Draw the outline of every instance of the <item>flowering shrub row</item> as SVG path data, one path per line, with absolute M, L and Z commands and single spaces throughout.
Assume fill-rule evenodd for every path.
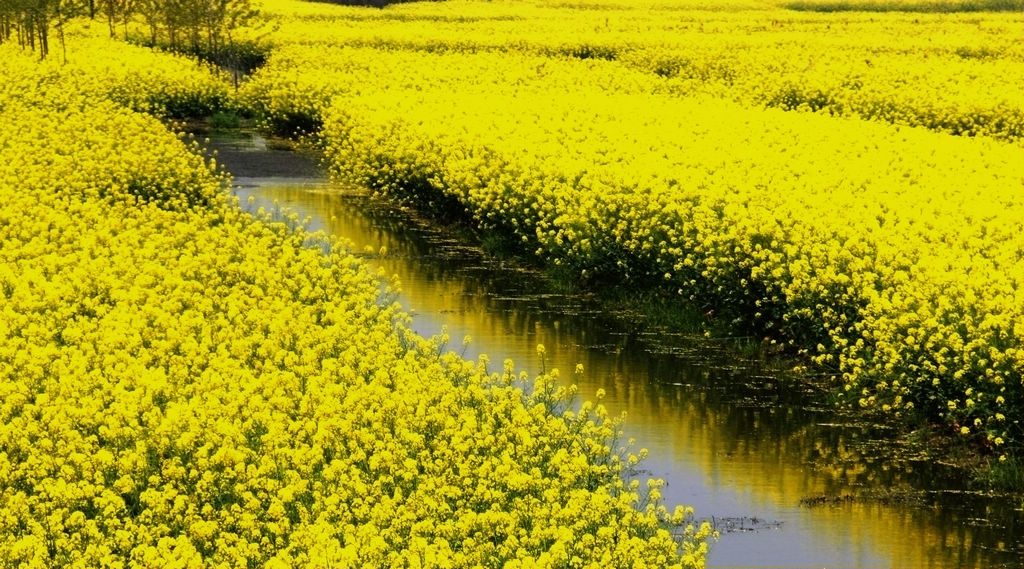
M 205 115 L 231 104 L 231 87 L 226 75 L 185 57 L 172 55 L 111 40 L 102 36 L 106 32 L 84 22 L 73 22 L 68 28 L 70 47 L 66 62 L 53 58 L 29 65 L 25 63 L 25 53 L 15 44 L 0 44 L 0 69 L 4 70 L 4 80 L 0 85 L 0 104 L 6 105 L 46 103 L 57 108 L 67 104 L 70 97 L 84 104 L 109 100 L 137 111 L 173 118 Z
M 478 567 L 702 567 L 709 528 L 689 526 L 690 511 L 662 507 L 657 480 L 644 487 L 625 479 L 637 459 L 617 443 L 618 423 L 589 402 L 576 413 L 566 410 L 571 392 L 546 375 L 530 387 L 510 369 L 491 374 L 484 363 L 469 363 L 408 331 L 403 315 L 358 261 L 330 238 L 243 213 L 225 196 L 222 177 L 156 120 L 122 105 L 205 95 L 206 78 L 191 92 L 186 78 L 203 75 L 183 60 L 117 46 L 65 67 L 39 65 L 28 55 L 0 45 L 0 202 L 0 450 L 0 566 L 9 567 Z M 155 69 L 179 81 L 132 80 Z
M 1020 13 L 967 13 L 963 14 L 877 13 L 818 14 L 785 10 L 765 2 L 669 0 L 661 3 L 589 2 L 555 3 L 523 1 L 500 3 L 461 0 L 413 4 L 383 11 L 281 0 L 266 0 L 264 10 L 279 28 L 272 36 L 280 46 L 313 46 L 310 58 L 320 57 L 315 45 L 375 48 L 386 52 L 407 51 L 438 54 L 491 52 L 514 58 L 521 55 L 606 61 L 625 75 L 631 70 L 646 73 L 653 89 L 683 96 L 702 92 L 752 105 L 864 118 L 969 136 L 986 135 L 1012 140 L 1024 137 L 1024 101 L 1019 95 L 1019 85 L 1024 84 L 1024 48 L 1018 38 L 1024 18 Z M 298 68 L 281 65 L 268 81 L 275 85 L 284 70 L 302 76 Z M 321 59 L 313 65 L 334 65 L 329 59 Z M 482 76 L 466 76 L 471 83 Z
M 335 175 L 426 206 L 457 206 L 480 224 L 517 237 L 550 263 L 569 266 L 582 278 L 626 278 L 665 286 L 699 302 L 729 306 L 753 328 L 803 347 L 842 377 L 846 402 L 902 418 L 907 412 L 946 425 L 1000 457 L 1020 441 L 1021 365 L 1018 297 L 1022 167 L 1018 148 L 991 140 L 976 140 L 859 121 L 743 108 L 723 101 L 552 88 L 543 90 L 479 82 L 452 88 L 443 80 L 373 90 L 373 77 L 389 65 L 389 54 L 380 53 L 380 69 L 353 70 L 344 85 L 359 85 L 360 94 L 340 95 L 324 117 L 323 141 Z M 445 60 L 458 67 L 461 55 Z
M 729 309 L 744 325 L 803 350 L 837 375 L 844 404 L 935 424 L 1002 460 L 1019 452 L 1022 436 L 1021 273 L 1022 167 L 1020 149 L 997 139 L 1019 137 L 1020 98 L 1006 79 L 1022 73 L 1013 31 L 1017 15 L 838 17 L 774 12 L 712 11 L 556 8 L 446 3 L 442 6 L 404 7 L 380 16 L 330 6 L 295 18 L 280 14 L 279 48 L 266 67 L 243 90 L 246 103 L 273 120 L 303 115 L 318 129 L 335 175 L 421 205 L 462 210 L 477 224 L 511 235 L 552 264 L 567 266 L 582 279 L 611 278 L 656 283 L 695 301 Z M 586 37 L 607 39 L 587 57 L 551 57 L 554 49 Z M 762 106 L 822 110 L 826 116 L 757 109 Z M 326 20 L 346 23 L 312 30 Z M 994 136 L 951 137 L 947 133 Z

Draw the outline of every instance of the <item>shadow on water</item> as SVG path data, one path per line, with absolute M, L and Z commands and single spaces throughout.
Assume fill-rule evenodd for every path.
M 260 137 L 212 140 L 219 162 L 235 175 L 235 191 L 246 208 L 286 208 L 310 219 L 309 226 L 347 238 L 368 263 L 400 278 L 401 302 L 412 315 L 412 328 L 426 336 L 447 329 L 458 352 L 464 335 L 473 337 L 463 354 L 473 360 L 486 353 L 497 370 L 506 357 L 530 373 L 557 367 L 565 380 L 578 383 L 581 398 L 592 398 L 598 389 L 606 390 L 605 406 L 613 413 L 627 413 L 626 434 L 650 451 L 645 470 L 668 481 L 663 493 L 669 505 L 688 504 L 723 533 L 708 557 L 708 567 L 1021 567 L 1024 555 L 1022 500 L 969 492 L 955 471 L 921 457 L 892 458 L 900 449 L 883 426 L 858 424 L 809 403 L 815 399 L 780 375 L 693 336 L 646 331 L 605 313 L 593 297 L 550 292 L 536 273 L 486 257 L 479 248 L 399 207 L 375 199 L 362 190 L 329 184 L 307 155 L 268 149 Z M 537 343 L 546 346 L 543 362 L 537 354 Z M 585 367 L 582 375 L 572 374 L 578 363 Z

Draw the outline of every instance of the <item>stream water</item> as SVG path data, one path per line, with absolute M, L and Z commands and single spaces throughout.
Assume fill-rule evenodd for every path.
M 592 298 L 546 292 L 535 273 L 488 259 L 480 251 L 410 213 L 370 197 L 365 191 L 329 184 L 310 158 L 297 153 L 268 149 L 260 137 L 216 138 L 207 145 L 218 151 L 218 160 L 235 175 L 235 190 L 244 208 L 296 212 L 311 227 L 349 239 L 370 265 L 400 278 L 400 301 L 412 316 L 412 327 L 426 337 L 448 330 L 452 349 L 463 352 L 462 337 L 472 336 L 464 356 L 488 355 L 496 370 L 507 357 L 529 373 L 557 367 L 565 380 L 577 383 L 580 399 L 592 399 L 598 389 L 606 390 L 605 406 L 614 414 L 626 412 L 625 434 L 649 451 L 645 474 L 666 479 L 665 502 L 690 505 L 722 533 L 708 557 L 708 567 L 821 567 L 882 568 L 1021 567 L 1024 563 L 1022 501 L 969 492 L 951 470 L 926 460 L 893 462 L 884 458 L 894 450 L 881 427 L 851 423 L 807 402 L 813 399 L 751 362 L 698 338 L 664 334 L 604 313 Z M 546 346 L 543 363 L 537 353 L 537 344 Z M 585 367 L 582 376 L 572 373 L 578 363 Z

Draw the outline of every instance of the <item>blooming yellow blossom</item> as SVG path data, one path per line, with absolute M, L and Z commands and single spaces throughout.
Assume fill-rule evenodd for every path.
M 668 531 L 668 511 L 636 509 L 638 494 L 625 479 L 624 448 L 611 448 L 621 429 L 599 406 L 563 413 L 574 390 L 544 375 L 528 391 L 512 372 L 494 374 L 449 352 L 412 333 L 399 306 L 381 302 L 381 283 L 340 243 L 267 216 L 251 216 L 238 209 L 224 190 L 225 180 L 189 145 L 144 111 L 167 115 L 181 99 L 217 106 L 226 86 L 222 78 L 190 60 L 88 37 L 78 53 L 70 44 L 68 66 L 39 62 L 8 43 L 0 47 L 0 319 L 0 566 L 57 567 L 290 567 L 491 566 L 519 560 L 614 560 L 620 566 L 703 565 L 707 537 L 690 531 L 680 542 Z M 617 536 L 584 544 L 574 538 L 585 530 Z

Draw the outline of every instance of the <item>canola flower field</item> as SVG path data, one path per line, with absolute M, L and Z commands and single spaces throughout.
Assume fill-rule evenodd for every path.
M 1019 461 L 1024 407 L 1022 319 L 1024 60 L 1020 11 L 882 11 L 887 6 L 946 6 L 944 0 L 873 2 L 871 10 L 792 8 L 768 0 L 548 1 L 509 0 L 408 3 L 380 10 L 291 0 L 263 0 L 259 19 L 235 37 L 266 49 L 268 61 L 235 90 L 226 75 L 190 59 L 106 39 L 103 24 L 69 23 L 66 64 L 0 43 L 0 452 L 0 566 L 701 567 L 711 530 L 691 523 L 693 511 L 663 506 L 657 479 L 644 488 L 629 477 L 641 452 L 619 442 L 619 422 L 591 403 L 569 411 L 572 391 L 547 374 L 533 380 L 450 354 L 441 339 L 418 339 L 374 276 L 332 238 L 241 212 L 224 191 L 228 181 L 159 120 L 225 110 L 258 116 L 267 127 L 316 140 L 334 177 L 428 209 L 444 210 L 511 239 L 585 284 L 611 279 L 672 292 L 683 301 L 729 310 L 745 328 L 805 354 L 835 379 L 838 404 L 953 435 L 994 464 Z
M 682 299 L 733 315 L 741 328 L 811 357 L 821 372 L 834 375 L 839 405 L 954 436 L 995 464 L 1019 457 L 1024 407 L 1022 187 L 1024 158 L 1020 145 L 1024 115 L 1024 46 L 1018 40 L 1024 17 L 1020 10 L 967 11 L 961 3 L 908 3 L 904 13 L 900 1 L 854 10 L 787 9 L 771 2 L 675 0 L 636 5 L 623 2 L 463 2 L 419 3 L 372 10 L 275 0 L 263 4 L 273 48 L 267 64 L 244 84 L 239 98 L 274 130 L 316 134 L 334 176 L 429 209 L 461 212 L 475 225 L 507 237 L 582 283 L 621 281 L 673 292 Z
M 226 78 L 194 61 L 106 40 L 81 30 L 70 39 L 68 64 L 42 61 L 10 44 L 0 45 L 0 324 L 0 567 L 701 567 L 711 529 L 691 525 L 692 510 L 662 506 L 658 480 L 642 485 L 629 475 L 642 454 L 619 441 L 619 421 L 591 402 L 569 411 L 572 390 L 543 375 L 530 384 L 511 369 L 489 373 L 487 361 L 468 362 L 407 330 L 405 316 L 345 245 L 286 223 L 243 213 L 225 191 L 225 180 L 188 144 L 154 117 L 223 107 L 232 93 Z

